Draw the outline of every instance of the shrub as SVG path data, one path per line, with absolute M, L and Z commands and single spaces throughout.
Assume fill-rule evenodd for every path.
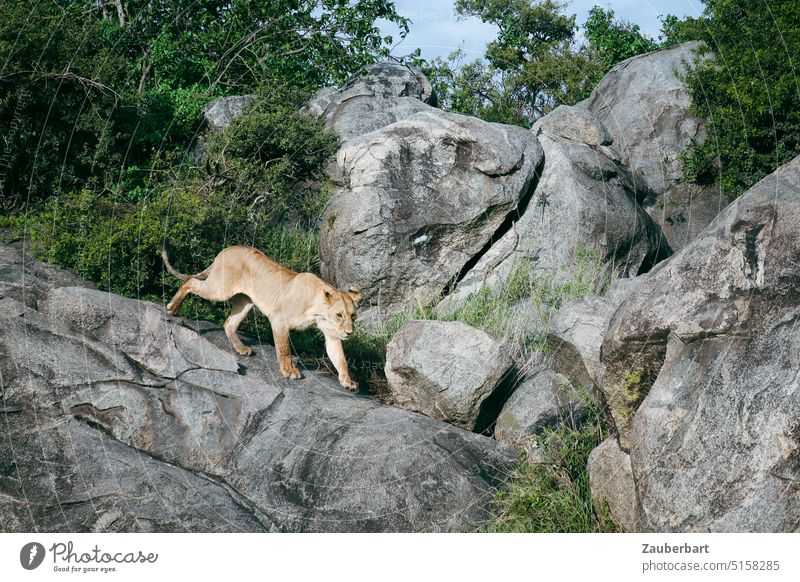
M 71 269 L 104 290 L 125 296 L 162 302 L 170 297 L 176 288 L 176 280 L 164 270 L 158 245 L 165 239 L 169 242 L 171 261 L 179 271 L 187 273 L 199 272 L 209 265 L 218 252 L 227 246 L 241 244 L 258 247 L 275 259 L 298 271 L 314 271 L 318 269 L 318 240 L 315 232 L 290 225 L 266 227 L 263 217 L 241 204 L 221 194 L 206 195 L 175 188 L 152 194 L 133 204 L 87 190 L 51 199 L 38 211 L 16 220 L 17 234 L 30 236 L 40 245 L 42 260 Z M 224 319 L 226 308 L 219 304 L 193 301 L 195 315 L 218 321 Z
M 797 84 L 793 58 L 800 50 L 800 5 L 792 0 L 774 0 L 767 5 L 761 0 L 704 0 L 705 10 L 701 19 L 669 20 L 671 34 L 683 40 L 692 38 L 704 41 L 700 54 L 713 53 L 714 59 L 702 59 L 684 76 L 691 94 L 694 114 L 707 120 L 708 139 L 690 147 L 683 160 L 687 180 L 700 184 L 709 184 L 717 177 L 722 191 L 732 197 L 736 197 L 773 170 L 800 154 L 800 89 Z
M 274 89 L 268 94 L 264 92 L 258 95 L 252 104 L 223 131 L 209 136 L 206 146 L 206 178 L 211 189 L 225 192 L 231 197 L 260 211 L 271 225 L 287 221 L 301 224 L 305 228 L 315 228 L 327 201 L 326 188 L 298 186 L 319 180 L 320 170 L 327 159 L 337 151 L 338 141 L 335 135 L 324 131 L 324 121 L 301 114 L 299 110 L 308 95 L 298 90 Z
M 597 407 L 588 403 L 587 417 L 580 425 L 564 424 L 553 430 L 547 429 L 535 438 L 534 444 L 541 455 L 541 460 L 523 454 L 517 466 L 511 474 L 504 491 L 497 494 L 495 505 L 496 514 L 486 529 L 490 532 L 612 532 L 618 530 L 606 511 L 596 512 L 591 495 L 586 468 L 590 452 L 606 438 L 607 431 Z

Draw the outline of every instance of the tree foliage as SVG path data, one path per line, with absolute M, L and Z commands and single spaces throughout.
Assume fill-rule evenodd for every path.
M 5 0 L 0 6 L 0 133 L 2 137 L 2 193 L 6 200 L 24 201 L 84 187 L 121 193 L 149 187 L 169 167 L 183 160 L 189 144 L 200 128 L 202 105 L 217 96 L 255 92 L 259 88 L 294 87 L 312 89 L 331 82 L 340 82 L 375 58 L 388 54 L 388 41 L 375 25 L 378 18 L 394 21 L 405 32 L 409 22 L 398 14 L 389 0 L 64 0 L 41 1 Z
M 272 91 L 261 91 L 242 115 L 236 117 L 224 131 L 214 133 L 208 137 L 205 149 L 205 166 L 194 178 L 205 181 L 209 190 L 225 193 L 228 197 L 261 213 L 268 224 L 278 224 L 291 215 L 293 222 L 307 229 L 315 229 L 327 198 L 327 186 L 320 187 L 320 171 L 324 163 L 338 149 L 338 140 L 334 134 L 325 132 L 323 120 L 303 115 L 299 111 L 309 94 L 301 90 L 276 88 Z
M 613 11 L 594 6 L 584 27 L 586 42 L 578 41 L 576 16 L 563 14 L 566 5 L 550 0 L 531 2 L 524 0 L 457 0 L 455 9 L 462 17 L 477 17 L 498 27 L 498 37 L 487 45 L 485 59 L 464 63 L 463 52 L 455 51 L 446 60 L 439 58 L 423 67 L 435 85 L 443 107 L 488 120 L 529 126 L 539 117 L 561 104 L 573 104 L 587 97 L 600 79 L 614 64 L 629 57 L 658 48 L 657 42 L 642 35 L 637 25 L 615 21 Z
M 494 24 L 498 29 L 497 38 L 488 44 L 485 56 L 489 68 L 501 77 L 504 89 L 517 106 L 517 114 L 529 120 L 542 115 L 554 103 L 548 85 L 553 82 L 553 53 L 557 53 L 573 40 L 576 27 L 575 16 L 567 16 L 561 13 L 564 5 L 548 0 L 532 3 L 526 0 L 457 0 L 455 6 L 458 14 L 480 18 L 484 22 Z
M 641 34 L 639 26 L 623 21 L 614 21 L 615 14 L 613 10 L 605 10 L 596 6 L 589 11 L 589 15 L 584 27 L 587 40 L 594 53 L 594 57 L 598 60 L 604 69 L 608 70 L 617 63 L 634 56 L 659 49 L 659 43 Z
M 675 36 L 681 38 L 694 37 L 704 42 L 697 65 L 686 75 L 695 113 L 708 121 L 708 137 L 685 157 L 685 166 L 688 177 L 703 184 L 717 175 L 723 192 L 735 197 L 780 165 L 800 154 L 800 84 L 797 73 L 797 57 L 800 53 L 800 5 L 790 0 L 706 0 L 702 18 L 672 22 Z

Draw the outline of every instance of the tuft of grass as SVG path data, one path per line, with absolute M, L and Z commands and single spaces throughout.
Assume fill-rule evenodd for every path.
M 545 337 L 548 314 L 559 309 L 566 303 L 595 291 L 601 278 L 603 265 L 600 253 L 595 249 L 590 249 L 579 246 L 576 250 L 573 263 L 565 277 L 561 277 L 559 283 L 554 276 L 543 277 L 535 275 L 530 260 L 522 259 L 515 264 L 507 276 L 492 286 L 484 285 L 454 306 L 439 299 L 426 303 L 416 303 L 404 311 L 364 328 L 357 329 L 355 341 L 371 347 L 370 352 L 384 352 L 387 344 L 404 323 L 412 319 L 421 320 L 460 321 L 484 331 L 494 338 L 501 340 L 516 348 L 515 353 L 521 357 L 546 350 Z
M 517 466 L 511 473 L 505 489 L 497 494 L 495 501 L 495 514 L 485 530 L 489 532 L 615 532 L 619 530 L 611 519 L 606 506 L 597 513 L 592 499 L 586 467 L 590 452 L 607 437 L 607 429 L 596 406 L 590 404 L 584 421 L 578 425 L 568 423 L 551 430 L 547 430 L 533 438 L 536 453 L 529 455 L 523 452 Z
M 455 305 L 436 300 L 425 303 L 417 302 L 401 312 L 367 325 L 358 325 L 346 348 L 352 373 L 359 383 L 368 384 L 374 394 L 387 401 L 391 399 L 384 373 L 386 348 L 394 335 L 409 320 L 461 321 L 476 328 L 505 343 L 520 370 L 524 370 L 532 359 L 547 350 L 546 335 L 549 314 L 570 301 L 596 291 L 603 272 L 603 263 L 600 251 L 578 245 L 571 265 L 563 277 L 537 277 L 529 260 L 519 260 L 505 278 L 491 286 L 485 285 Z

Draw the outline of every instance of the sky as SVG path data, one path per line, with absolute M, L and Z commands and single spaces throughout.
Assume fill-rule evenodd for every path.
M 438 56 L 445 57 L 453 50 L 460 47 L 466 52 L 467 61 L 483 56 L 486 43 L 494 39 L 497 30 L 491 25 L 483 23 L 477 18 L 457 19 L 453 12 L 454 0 L 394 0 L 399 12 L 412 20 L 411 31 L 404 41 L 393 48 L 392 54 L 398 57 L 409 54 L 419 47 L 424 58 L 432 59 Z M 680 17 L 700 15 L 703 7 L 700 0 L 571 0 L 564 12 L 568 14 L 576 14 L 579 26 L 584 23 L 591 8 L 596 5 L 614 10 L 616 19 L 638 24 L 643 33 L 653 38 L 658 38 L 660 28 L 659 15 L 674 14 Z M 381 27 L 383 34 L 391 35 L 397 44 L 399 38 L 398 29 L 389 23 L 384 23 Z

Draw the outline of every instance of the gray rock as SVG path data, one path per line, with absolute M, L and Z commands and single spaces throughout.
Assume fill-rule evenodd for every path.
M 203 109 L 203 115 L 208 127 L 213 131 L 221 131 L 225 129 L 229 126 L 233 119 L 241 115 L 244 110 L 255 98 L 253 95 L 243 95 L 241 96 L 235 96 L 221 97 L 213 100 L 206 104 Z
M 288 381 L 280 375 L 272 347 L 255 344 L 255 357 L 234 359 L 222 328 L 165 317 L 160 306 L 84 289 L 55 286 L 42 292 L 40 312 L 9 297 L 0 297 L 0 398 L 5 429 L 0 452 L 0 530 L 14 531 L 472 531 L 489 519 L 488 506 L 515 456 L 491 439 L 343 391 L 332 376 L 307 371 L 304 381 Z M 16 278 L 20 271 L 3 264 L 0 271 Z M 23 285 L 22 280 L 3 280 L 4 289 Z
M 388 61 L 367 66 L 364 74 L 353 78 L 341 88 L 324 88 L 317 92 L 303 110 L 307 114 L 325 118 L 327 129 L 335 132 L 344 141 L 365 134 L 427 109 L 426 103 L 436 104 L 431 85 L 425 76 L 417 68 L 392 61 Z
M 239 366 L 235 352 L 218 348 L 192 330 L 171 323 L 165 317 L 164 308 L 148 302 L 132 302 L 120 296 L 80 287 L 62 287 L 51 291 L 40 304 L 39 311 L 46 316 L 86 333 L 108 345 L 125 353 L 150 371 L 165 378 L 177 378 L 189 370 L 200 368 L 238 372 Z
M 620 305 L 641 283 L 647 275 L 629 279 L 620 279 L 614 282 L 605 296 L 590 295 L 571 301 L 550 317 L 547 332 L 547 343 L 553 358 L 553 369 L 565 376 L 575 386 L 582 387 L 592 394 L 602 383 L 604 367 L 601 361 L 601 347 L 609 325 L 614 314 Z
M 527 195 L 542 157 L 541 149 L 531 133 L 519 127 L 491 123 L 431 108 L 408 118 L 345 143 L 338 153 L 335 179 L 337 186 L 323 218 L 321 232 L 321 269 L 324 278 L 340 286 L 355 284 L 361 286 L 364 303 L 388 311 L 400 311 L 415 299 L 426 301 L 437 297 L 490 242 L 502 226 L 508 227 L 507 218 Z
M 616 308 L 607 298 L 596 296 L 587 296 L 568 303 L 552 317 L 548 326 L 547 343 L 553 354 L 554 367 L 574 384 L 592 391 L 602 378 L 602 366 L 600 360 L 600 349 L 606 329 Z
M 529 261 L 535 276 L 549 278 L 557 284 L 568 282 L 578 271 L 596 269 L 596 284 L 599 288 L 615 273 L 621 277 L 634 276 L 648 270 L 671 253 L 658 227 L 637 203 L 633 178 L 612 149 L 601 145 L 590 145 L 564 138 L 559 135 L 587 136 L 594 142 L 603 140 L 604 127 L 586 113 L 563 107 L 556 110 L 554 122 L 547 116 L 538 121 L 533 128 L 544 151 L 544 168 L 535 190 L 522 215 L 506 233 L 495 242 L 458 284 L 456 294 L 462 296 L 475 291 L 483 284 L 493 284 L 507 277 L 520 261 Z M 552 129 L 559 134 L 548 133 Z
M 523 381 L 519 384 L 503 407 L 495 426 L 494 436 L 498 441 L 511 445 L 521 445 L 528 438 L 539 433 L 546 428 L 554 428 L 560 424 L 575 425 L 582 419 L 585 413 L 585 406 L 567 378 L 548 368 L 541 368 L 528 373 Z
M 409 321 L 396 334 L 387 347 L 385 372 L 391 390 L 397 405 L 479 433 L 493 423 L 512 380 L 512 361 L 501 345 L 485 333 L 461 322 Z
M 538 126 L 543 131 L 551 135 L 592 146 L 608 146 L 612 144 L 612 137 L 601 121 L 592 113 L 580 107 L 561 105 L 539 120 Z
M 691 98 L 687 87 L 679 77 L 686 71 L 684 61 L 691 63 L 697 58 L 693 53 L 700 43 L 690 42 L 679 46 L 634 57 L 618 64 L 610 70 L 582 105 L 599 118 L 612 136 L 615 147 L 634 175 L 640 175 L 650 192 L 640 198 L 645 204 L 648 212 L 664 232 L 672 248 L 678 250 L 703 230 L 727 203 L 717 187 L 702 188 L 683 183 L 679 156 L 692 140 L 701 141 L 705 138 L 704 121 L 690 114 Z
M 206 152 L 206 140 L 209 134 L 223 131 L 231 124 L 234 119 L 242 114 L 246 107 L 250 105 L 255 98 L 254 94 L 238 96 L 221 97 L 208 102 L 203 109 L 203 115 L 206 126 L 206 132 L 198 136 L 192 145 L 191 150 L 195 163 L 201 164 L 205 158 Z
M 639 521 L 646 531 L 798 531 L 800 505 L 794 485 L 800 478 L 800 388 L 797 371 L 800 367 L 800 306 L 800 156 L 765 178 L 722 212 L 696 239 L 652 273 L 618 310 L 603 343 L 602 358 L 606 368 L 603 387 L 623 448 L 630 451 L 640 510 Z
M 8 244 L 0 244 L 0 297 L 13 299 L 36 310 L 39 300 L 51 289 L 62 286 L 82 285 L 88 287 L 92 287 L 76 275 L 67 270 L 57 268 L 40 262 L 33 259 L 33 243 L 28 239 L 14 241 Z
M 231 489 L 206 477 L 161 461 L 121 443 L 64 412 L 57 420 L 49 415 L 46 419 L 34 409 L 9 411 L 6 403 L 3 445 L 0 449 L 0 529 L 4 532 L 46 531 L 52 532 L 257 532 L 270 530 L 271 523 L 239 500 Z
M 637 532 L 636 493 L 630 457 L 620 448 L 616 438 L 612 437 L 607 439 L 592 451 L 589 457 L 587 469 L 592 496 L 596 512 L 600 514 L 607 509 L 610 516 L 619 529 L 625 532 Z

